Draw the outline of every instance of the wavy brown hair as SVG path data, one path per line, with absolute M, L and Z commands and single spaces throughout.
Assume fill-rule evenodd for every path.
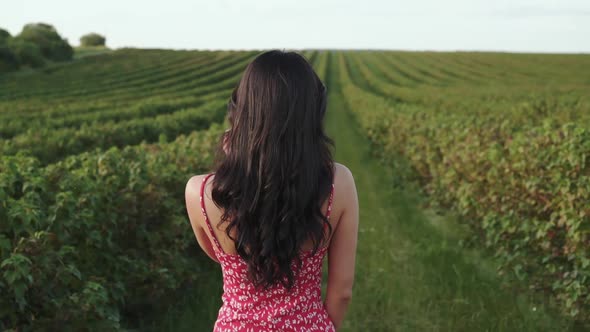
M 323 124 L 327 103 L 326 88 L 306 59 L 298 53 L 273 50 L 258 55 L 247 67 L 228 104 L 228 118 L 231 128 L 220 141 L 217 153 L 214 178 L 212 184 L 212 200 L 223 212 L 220 223 L 227 222 L 226 235 L 234 241 L 238 254 L 247 262 L 249 278 L 255 286 L 267 289 L 271 286 L 280 283 L 290 290 L 294 284 L 295 276 L 291 268 L 292 261 L 298 267 L 302 266 L 299 254 L 304 243 L 311 238 L 314 245 L 312 251 L 314 255 L 332 232 L 332 227 L 320 209 L 329 196 L 334 173 L 334 164 L 330 148 L 335 144 L 325 133 Z M 230 233 L 235 228 L 235 239 Z

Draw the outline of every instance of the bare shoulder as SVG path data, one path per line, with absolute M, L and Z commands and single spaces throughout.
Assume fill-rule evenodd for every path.
M 353 175 L 349 168 L 342 164 L 338 163 L 334 163 L 335 168 L 334 183 L 334 209 L 339 221 L 344 215 L 354 215 L 358 213 L 358 202 L 357 191 Z
M 205 178 L 208 174 L 201 174 L 199 175 L 195 175 L 189 178 L 186 184 L 185 191 L 185 201 L 189 217 L 194 226 L 201 225 L 200 196 L 200 191 L 202 183 Z
M 186 184 L 185 190 L 185 194 L 188 196 L 194 197 L 195 194 L 198 198 L 200 194 L 200 188 L 203 181 L 206 176 L 206 174 L 202 174 L 198 175 L 195 175 L 189 178 L 189 179 Z
M 335 176 L 334 174 L 335 180 L 335 190 L 341 189 L 346 190 L 350 190 L 355 187 L 354 178 L 352 173 L 348 167 L 340 163 L 335 162 Z

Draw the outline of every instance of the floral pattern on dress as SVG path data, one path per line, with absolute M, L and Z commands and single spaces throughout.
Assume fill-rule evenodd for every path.
M 247 264 L 239 255 L 225 253 L 222 249 L 213 230 L 206 212 L 203 197 L 204 186 L 208 178 L 214 174 L 209 174 L 202 183 L 200 199 L 201 207 L 208 228 L 212 235 L 214 252 L 220 263 L 223 277 L 223 286 L 222 305 L 219 310 L 217 319 L 214 326 L 214 332 L 296 332 L 335 332 L 335 328 L 321 299 L 321 283 L 323 259 L 327 251 L 327 247 L 320 247 L 314 255 L 312 250 L 300 251 L 301 269 L 297 272 L 297 266 L 294 260 L 291 265 L 296 279 L 290 293 L 282 284 L 276 284 L 265 290 L 256 290 L 253 284 L 247 279 Z M 334 188 L 333 184 L 329 200 L 326 218 L 330 218 Z

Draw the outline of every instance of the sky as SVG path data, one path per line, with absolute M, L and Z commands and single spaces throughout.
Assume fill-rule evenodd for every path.
M 361 1 L 339 0 L 179 0 L 156 1 L 152 0 L 51 0 L 18 0 L 2 4 L 0 14 L 0 26 L 14 35 L 18 33 L 26 23 L 41 22 L 52 24 L 72 45 L 78 45 L 80 36 L 93 31 L 105 36 L 109 47 L 169 48 L 178 49 L 264 49 L 273 48 L 296 49 L 318 48 L 323 49 L 362 49 L 437 50 L 443 51 L 462 50 L 559 53 L 590 53 L 590 0 L 365 0 Z

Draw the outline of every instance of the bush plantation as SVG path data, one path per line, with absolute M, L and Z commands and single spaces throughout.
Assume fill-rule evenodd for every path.
M 345 101 L 385 162 L 395 163 L 393 156 L 404 156 L 414 171 L 410 177 L 419 181 L 438 208 L 455 210 L 474 233 L 472 239 L 490 249 L 503 265 L 500 272 L 525 282 L 529 288 L 550 293 L 559 301 L 564 313 L 585 320 L 590 318 L 590 178 L 590 118 L 589 71 L 590 57 L 586 55 L 536 55 L 401 53 L 349 52 L 335 55 Z
M 38 70 L 0 74 L 0 330 L 122 330 L 136 326 L 152 314 L 165 312 L 180 288 L 195 289 L 194 297 L 200 297 L 195 282 L 214 267 L 197 246 L 184 209 L 184 186 L 190 176 L 210 170 L 213 150 L 223 130 L 227 100 L 245 68 L 258 51 L 186 51 L 125 49 L 79 58 L 67 64 L 43 66 L 46 62 L 72 59 L 71 48 L 50 25 L 36 24 L 27 26 L 15 37 L 0 29 L 0 71 L 25 64 Z M 398 190 L 415 184 L 429 201 L 425 209 L 455 215 L 468 232 L 460 241 L 466 250 L 477 249 L 490 255 L 502 280 L 508 281 L 520 293 L 542 296 L 561 317 L 583 325 L 590 322 L 590 118 L 590 55 L 339 51 L 303 51 L 328 86 L 330 113 L 341 120 L 350 111 L 355 127 L 370 143 L 371 158 L 377 159 L 381 171 L 396 175 L 379 185 Z M 352 308 L 349 330 L 390 330 L 398 316 L 362 321 L 360 317 L 370 317 L 368 302 Z M 386 234 L 364 226 L 359 254 L 359 271 L 370 271 L 356 277 L 368 281 L 375 272 L 367 241 L 387 243 Z M 404 330 L 458 330 L 465 326 L 498 331 L 498 325 L 455 324 L 449 321 L 398 327 Z M 377 290 L 360 285 L 356 291 L 379 299 L 375 305 L 384 308 L 395 295 L 386 275 Z M 361 218 L 361 224 L 385 226 L 395 220 L 378 214 L 378 225 Z M 373 188 L 364 186 L 359 170 L 359 191 L 371 196 Z M 218 307 L 213 306 L 204 310 L 215 313 Z M 384 257 L 380 264 L 394 265 Z M 337 141 L 336 149 L 348 149 Z
M 69 66 L 56 67 L 49 71 L 21 75 L 0 77 L 0 105 L 2 158 L 0 162 L 0 294 L 0 330 L 26 328 L 36 330 L 114 330 L 123 328 L 122 320 L 128 325 L 159 304 L 170 300 L 171 292 L 192 281 L 202 272 L 202 261 L 187 223 L 183 200 L 185 183 L 190 176 L 207 170 L 210 166 L 214 146 L 222 129 L 228 97 L 239 76 L 254 53 L 214 52 L 192 52 L 121 50 L 113 54 L 84 58 Z M 25 91 L 22 86 L 37 87 Z

